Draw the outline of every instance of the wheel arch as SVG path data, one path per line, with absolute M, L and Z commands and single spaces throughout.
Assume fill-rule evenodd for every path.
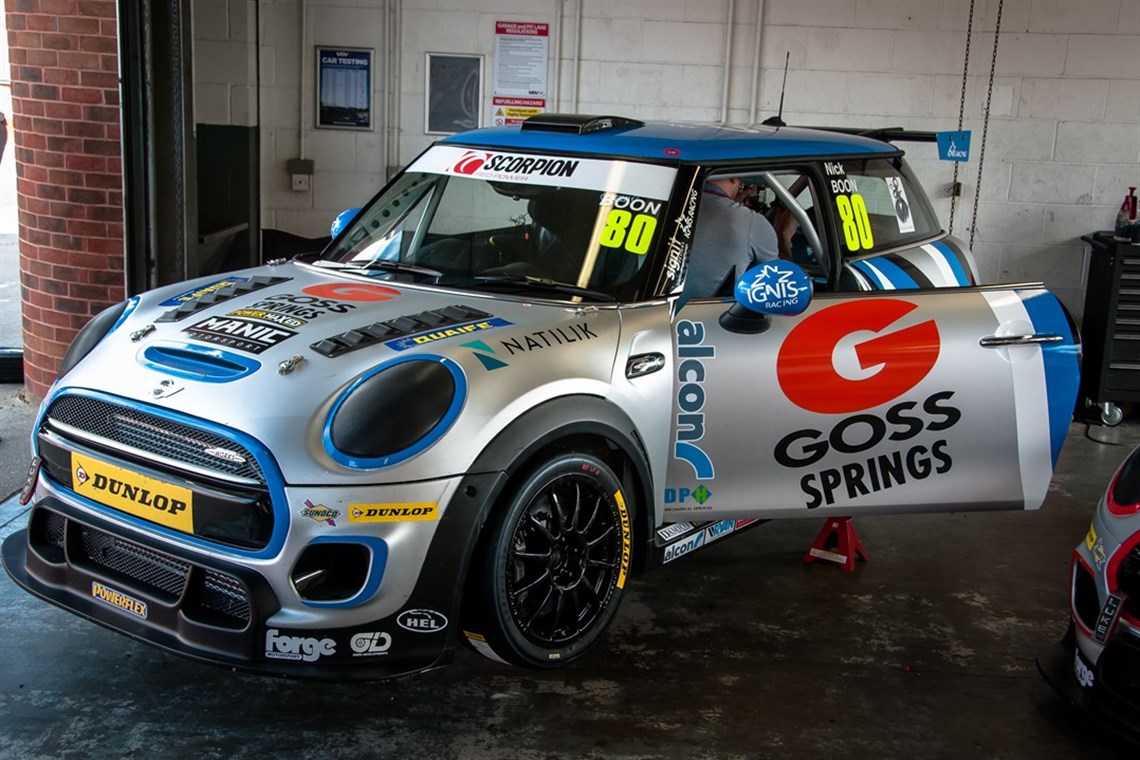
M 468 550 L 473 551 L 482 539 L 483 529 L 503 495 L 543 459 L 561 451 L 576 451 L 595 455 L 611 468 L 634 499 L 632 574 L 639 574 L 645 567 L 647 554 L 644 550 L 654 530 L 652 478 L 645 446 L 633 422 L 621 409 L 605 399 L 595 396 L 578 395 L 560 397 L 543 403 L 522 415 L 496 436 L 477 458 L 471 468 L 471 472 L 502 472 L 506 474 L 493 494 L 487 495 Z

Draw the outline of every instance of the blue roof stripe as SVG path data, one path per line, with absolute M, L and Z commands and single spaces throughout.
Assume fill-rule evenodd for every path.
M 870 263 L 881 272 L 896 289 L 915 289 L 919 287 L 918 283 L 905 271 L 895 263 L 884 256 L 869 258 Z
M 959 256 L 958 252 L 942 241 L 936 241 L 931 245 L 946 257 L 945 258 L 953 272 L 959 285 L 967 286 L 971 284 L 970 279 L 963 266 Z
M 674 162 L 847 155 L 896 153 L 899 149 L 887 142 L 842 133 L 800 128 L 740 127 L 662 123 L 648 123 L 641 127 L 609 129 L 582 135 L 540 130 L 522 130 L 520 126 L 488 128 L 459 133 L 443 139 L 442 143 L 474 146 L 512 151 L 529 151 L 590 154 Z

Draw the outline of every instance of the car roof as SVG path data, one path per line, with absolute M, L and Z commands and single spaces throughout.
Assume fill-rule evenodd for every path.
M 863 154 L 899 154 L 899 148 L 885 141 L 822 129 L 762 126 L 726 126 L 655 122 L 630 122 L 630 124 L 598 129 L 580 134 L 539 124 L 486 128 L 456 134 L 443 139 L 442 143 L 484 148 L 543 152 L 578 153 L 636 159 L 665 160 L 684 162 L 711 162 L 763 158 L 849 156 Z

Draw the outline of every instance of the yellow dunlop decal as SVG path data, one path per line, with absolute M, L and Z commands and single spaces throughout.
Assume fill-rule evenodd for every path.
M 631 530 L 628 510 L 620 490 L 615 492 L 614 496 L 617 503 L 621 523 L 622 543 L 622 553 L 620 569 L 617 581 L 617 588 L 623 588 L 628 573 L 631 555 Z
M 378 504 L 350 504 L 348 508 L 349 521 L 353 523 L 367 523 L 421 521 L 438 521 L 438 503 L 380 503 Z
M 189 489 L 154 479 L 72 451 L 71 458 L 72 487 L 76 493 L 113 508 L 182 532 L 193 533 L 192 505 L 193 495 Z
M 1097 534 L 1095 530 L 1095 524 L 1091 523 L 1090 524 L 1089 530 L 1085 538 L 1085 542 L 1087 547 L 1091 552 L 1097 540 Z
M 98 582 L 91 582 L 91 597 L 137 616 L 146 620 L 148 611 L 147 604 L 108 587 Z

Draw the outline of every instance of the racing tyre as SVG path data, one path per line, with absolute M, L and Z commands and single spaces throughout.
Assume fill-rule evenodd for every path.
M 628 571 L 632 539 L 630 514 L 619 479 L 602 460 L 583 454 L 561 454 L 532 470 L 492 519 L 478 577 L 479 632 L 467 631 L 467 637 L 479 651 L 522 665 L 544 668 L 563 666 L 585 653 L 600 638 L 616 612 Z

